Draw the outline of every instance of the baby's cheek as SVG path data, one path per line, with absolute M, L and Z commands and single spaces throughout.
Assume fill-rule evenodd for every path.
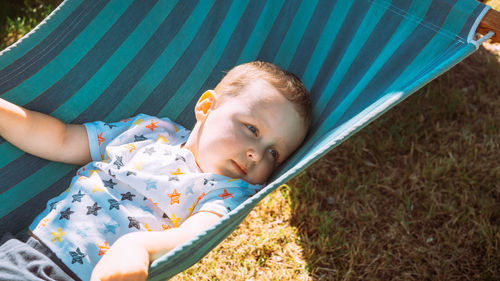
M 273 170 L 273 165 L 265 164 L 267 165 L 262 165 L 256 172 L 256 182 L 260 184 L 266 182 Z

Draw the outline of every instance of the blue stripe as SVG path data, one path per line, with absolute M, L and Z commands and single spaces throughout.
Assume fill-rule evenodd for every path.
M 288 29 L 279 49 L 274 59 L 273 60 L 276 65 L 280 65 L 284 69 L 288 69 L 291 60 L 296 52 L 297 47 L 303 38 L 307 25 L 306 23 L 310 22 L 312 16 L 315 10 L 316 5 L 318 1 L 303 1 L 297 11 L 292 21 L 289 26 L 287 26 Z
M 190 13 L 189 18 L 183 23 L 182 27 L 171 41 L 166 48 L 163 49 L 161 54 L 148 69 L 140 79 L 128 92 L 114 109 L 106 116 L 106 120 L 111 121 L 127 117 L 139 107 L 148 97 L 147 93 L 152 93 L 165 76 L 173 67 L 185 49 L 189 46 L 214 3 L 211 1 L 203 1 L 198 3 Z
M 0 93 L 3 93 L 17 86 L 25 80 L 39 71 L 52 60 L 86 27 L 89 22 L 93 20 L 96 16 L 108 2 L 107 0 L 102 0 L 98 1 L 84 1 L 72 14 L 38 45 L 22 57 L 0 71 Z
M 286 35 L 289 26 L 298 10 L 301 1 L 295 0 L 291 0 L 282 6 L 279 14 L 270 31 L 258 55 L 257 59 L 264 61 L 273 62 L 275 57 L 278 52 L 282 42 Z
M 26 104 L 26 108 L 35 108 L 42 112 L 52 112 L 62 104 L 81 88 L 99 69 L 108 59 L 137 26 L 145 15 L 151 10 L 155 3 L 154 1 L 134 1 L 106 33 L 82 59 L 62 78 L 51 87 L 31 102 Z
M 233 32 L 227 44 L 225 44 L 224 52 L 217 63 L 212 69 L 208 77 L 196 92 L 199 93 L 209 89 L 213 89 L 223 76 L 223 71 L 227 71 L 234 66 L 244 48 L 245 45 L 252 33 L 266 3 L 266 1 L 254 1 L 249 6 L 248 4 L 237 26 Z M 189 128 L 193 126 L 195 122 L 193 111 L 199 95 L 193 95 L 192 99 L 175 121 Z
M 179 88 L 174 96 L 168 100 L 166 105 L 156 114 L 160 116 L 168 116 L 175 120 L 186 106 L 188 105 L 193 95 L 197 96 L 196 92 L 205 79 L 207 79 L 210 72 L 206 69 L 212 69 L 220 58 L 224 50 L 223 46 L 227 46 L 228 42 L 248 3 L 248 0 L 239 1 L 233 2 L 227 13 L 225 15 L 222 24 L 218 27 L 215 35 L 210 41 L 206 41 L 207 46 L 199 46 L 205 51 L 197 62 Z
M 62 105 L 52 112 L 52 116 L 67 120 L 73 120 L 87 108 L 105 91 L 121 72 L 116 69 L 124 69 L 145 45 L 148 41 L 155 33 L 157 29 L 166 18 L 170 14 L 176 3 L 172 1 L 163 1 L 158 2 L 145 17 L 133 32 L 128 37 L 91 79 L 69 99 Z M 121 110 L 122 114 L 133 111 L 125 111 Z M 117 105 L 114 110 L 120 110 Z M 123 98 L 120 103 L 125 102 Z M 117 118 L 116 120 L 123 118 Z
M 371 97 L 384 91 L 388 91 L 389 86 L 393 83 L 395 79 L 400 78 L 403 72 L 425 48 L 430 41 L 434 38 L 435 34 L 432 30 L 424 26 L 420 26 L 414 30 L 405 43 L 404 47 L 399 49 L 388 59 L 386 64 L 380 69 L 371 81 L 366 87 L 369 91 Z M 323 124 L 313 130 L 314 134 L 328 131 L 338 125 L 339 118 L 336 112 L 340 110 L 346 112 L 346 110 L 336 108 L 338 103 L 335 99 L 331 99 L 328 103 L 325 109 L 316 122 Z M 435 9 L 438 9 L 433 5 L 440 5 L 433 2 L 427 11 L 424 21 L 431 21 L 437 26 L 441 25 L 448 14 L 449 10 L 442 10 L 436 13 Z M 350 117 L 353 113 L 349 112 Z M 346 115 L 341 118 L 345 119 Z M 332 121 L 325 121 L 332 119 Z
M 143 112 L 153 115 L 157 115 L 174 94 L 178 91 L 179 88 L 194 68 L 204 52 L 204 47 L 212 40 L 226 15 L 231 3 L 228 1 L 217 1 L 212 8 L 204 22 L 200 27 L 195 37 L 189 46 L 181 56 L 172 69 L 149 96 L 141 105 L 138 109 L 135 114 Z
M 288 70 L 290 71 L 299 77 L 302 77 L 307 66 L 312 56 L 314 49 L 321 37 L 320 36 L 324 29 L 335 4 L 338 1 L 326 0 L 321 0 L 317 5 L 310 21 L 308 24 L 301 41 L 297 48 L 297 50 L 291 60 Z
M 343 21 L 342 25 L 330 49 L 326 58 L 322 63 L 322 66 L 316 79 L 316 80 L 311 89 L 311 93 L 323 93 L 335 71 L 337 68 L 338 64 L 348 49 L 346 48 L 351 44 L 352 39 L 369 8 L 366 1 L 358 0 L 354 0 L 345 19 L 351 19 Z M 313 106 L 316 106 L 318 102 L 316 95 L 312 95 L 313 102 Z
M 4 140 L 4 139 L 0 137 L 0 156 L 1 154 L 0 163 L 0 176 L 1 174 L 2 176 L 2 171 L 1 169 L 10 162 L 21 156 L 24 152 L 23 152 L 16 148 L 12 145 Z M 0 177 L 1 180 L 1 176 Z
M 18 206 L 29 200 L 32 197 L 42 193 L 45 189 L 53 184 L 66 174 L 75 169 L 75 166 L 55 162 L 51 162 L 46 165 L 18 183 L 15 187 L 5 191 L 0 196 L 0 206 L 3 206 L 0 210 L 0 217 L 4 215 Z M 69 182 L 66 182 L 64 187 L 67 188 Z M 45 200 L 49 198 L 44 198 Z M 8 200 L 13 199 L 15 200 Z
M 120 74 L 100 96 L 83 112 L 73 122 L 80 123 L 97 120 L 103 120 L 123 98 L 151 66 L 162 53 L 165 48 L 175 36 L 186 20 L 197 3 L 194 1 L 188 1 L 186 2 L 180 1 L 161 25 L 155 33 L 141 50 L 120 73 Z M 130 115 L 131 111 L 126 114 Z
M 327 58 L 334 41 L 342 25 L 338 23 L 345 21 L 348 13 L 351 9 L 350 8 L 353 3 L 352 1 L 338 1 L 335 5 L 329 17 L 325 27 L 321 33 L 320 38 L 316 46 L 311 51 L 311 57 L 302 77 L 302 80 L 307 89 L 311 90 L 320 72 L 323 67 L 323 63 Z M 313 101 L 318 99 L 321 93 L 317 92 L 311 91 L 311 97 Z
M 462 27 L 458 33 L 458 36 L 465 39 L 465 41 L 466 41 L 472 25 L 474 24 L 478 16 L 482 11 L 484 9 L 485 5 L 479 2 L 474 2 L 469 4 L 476 4 L 472 7 L 464 7 L 460 6 L 461 9 L 463 9 L 467 8 L 468 10 L 460 10 L 460 16 L 463 18 L 464 15 L 468 15 L 467 20 L 464 22 Z M 465 12 L 467 12 L 472 11 L 470 14 Z
M 73 176 L 75 175 L 76 169 L 74 169 L 64 175 L 58 180 L 48 187 L 43 190 L 42 194 L 37 194 L 33 196 L 28 200 L 23 203 L 19 202 L 19 206 L 15 208 L 9 209 L 6 208 L 0 211 L 0 233 L 5 233 L 8 231 L 11 233 L 17 233 L 31 223 L 47 206 L 48 199 L 56 197 L 67 188 L 68 184 Z M 21 222 L 14 225 L 12 222 Z M 0 202 L 5 208 L 6 204 Z M 0 201 L 5 199 L 0 196 Z M 8 200 L 8 197 L 4 200 Z
M 328 84 L 328 89 L 335 89 L 335 98 L 330 100 L 323 108 L 321 99 L 316 105 L 315 112 L 322 112 L 326 107 L 331 114 L 333 109 L 337 109 L 340 102 L 345 101 L 347 95 L 357 95 L 361 92 L 352 93 L 352 89 L 357 86 L 362 77 L 358 76 L 365 74 L 372 65 L 377 56 L 373 54 L 380 54 L 388 41 L 398 28 L 400 23 L 404 18 L 400 16 L 394 16 L 391 10 L 386 10 L 382 17 L 380 18 L 363 45 L 357 53 L 355 47 L 349 47 L 349 54 L 353 56 L 353 60 L 346 63 L 341 63 L 344 68 L 348 67 L 345 72 L 339 70 L 340 64 L 337 68 L 333 79 L 331 78 Z M 403 11 L 408 11 L 410 2 L 402 0 L 395 0 L 396 3 L 401 2 Z M 372 24 L 368 23 L 361 26 L 358 30 L 368 30 Z M 355 44 L 362 44 L 362 39 L 354 39 Z M 373 16 L 369 17 L 375 19 L 375 12 L 368 12 Z M 340 74 L 338 78 L 334 78 L 340 71 Z M 338 82 L 332 86 L 332 82 Z M 362 33 L 360 37 L 365 37 Z
M 81 31 L 79 35 L 64 48 L 60 52 L 55 58 L 42 69 L 44 70 L 38 72 L 10 91 L 6 93 L 4 97 L 20 105 L 24 105 L 48 89 L 74 67 L 94 46 L 126 9 L 131 0 L 124 0 L 120 1 L 112 1 L 102 8 L 99 14 Z
M 259 18 L 251 35 L 243 49 L 237 62 L 236 65 L 241 64 L 247 62 L 256 60 L 257 56 L 263 45 L 270 31 L 269 26 L 272 26 L 278 16 L 281 9 L 284 4 L 284 0 L 278 0 L 274 1 L 266 1 L 266 5 Z
M 49 161 L 27 154 L 22 154 L 22 156 L 11 162 L 5 166 L 0 170 L 0 178 L 1 182 L 0 187 L 0 195 L 8 190 L 43 167 L 49 163 Z

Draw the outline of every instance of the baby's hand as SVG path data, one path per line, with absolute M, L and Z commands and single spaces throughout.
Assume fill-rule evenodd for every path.
M 124 235 L 116 241 L 101 259 L 95 267 L 92 273 L 91 281 L 124 280 L 146 280 L 148 275 L 149 263 L 149 253 L 139 244 L 134 242 L 130 235 Z

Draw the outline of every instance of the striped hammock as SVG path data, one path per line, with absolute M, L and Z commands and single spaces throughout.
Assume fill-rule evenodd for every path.
M 204 90 L 213 88 L 227 70 L 238 64 L 255 60 L 270 61 L 298 75 L 311 93 L 314 106 L 313 124 L 304 145 L 274 173 L 265 188 L 197 237 L 153 262 L 150 269 L 150 280 L 165 280 L 194 264 L 232 232 L 262 198 L 389 109 L 475 51 L 480 43 L 474 39 L 475 30 L 489 7 L 472 0 L 329 0 L 307 1 L 281 0 L 272 1 L 246 0 L 231 1 L 115 0 L 66 0 L 45 21 L 17 43 L 0 53 L 0 97 L 22 106 L 52 115 L 66 122 L 77 123 L 97 120 L 114 121 L 141 113 L 168 117 L 190 128 L 195 122 L 193 109 L 198 97 Z M 75 166 L 50 162 L 25 154 L 0 138 L 0 234 L 22 232 L 45 207 L 47 200 L 65 190 L 76 170 Z

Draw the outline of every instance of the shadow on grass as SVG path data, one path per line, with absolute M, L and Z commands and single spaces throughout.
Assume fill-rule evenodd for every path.
M 494 280 L 500 273 L 500 58 L 482 48 L 480 50 L 428 85 L 325 156 L 289 183 L 291 190 L 281 189 L 292 208 L 291 224 L 297 228 L 310 275 L 316 280 L 353 280 L 357 279 L 394 280 Z

